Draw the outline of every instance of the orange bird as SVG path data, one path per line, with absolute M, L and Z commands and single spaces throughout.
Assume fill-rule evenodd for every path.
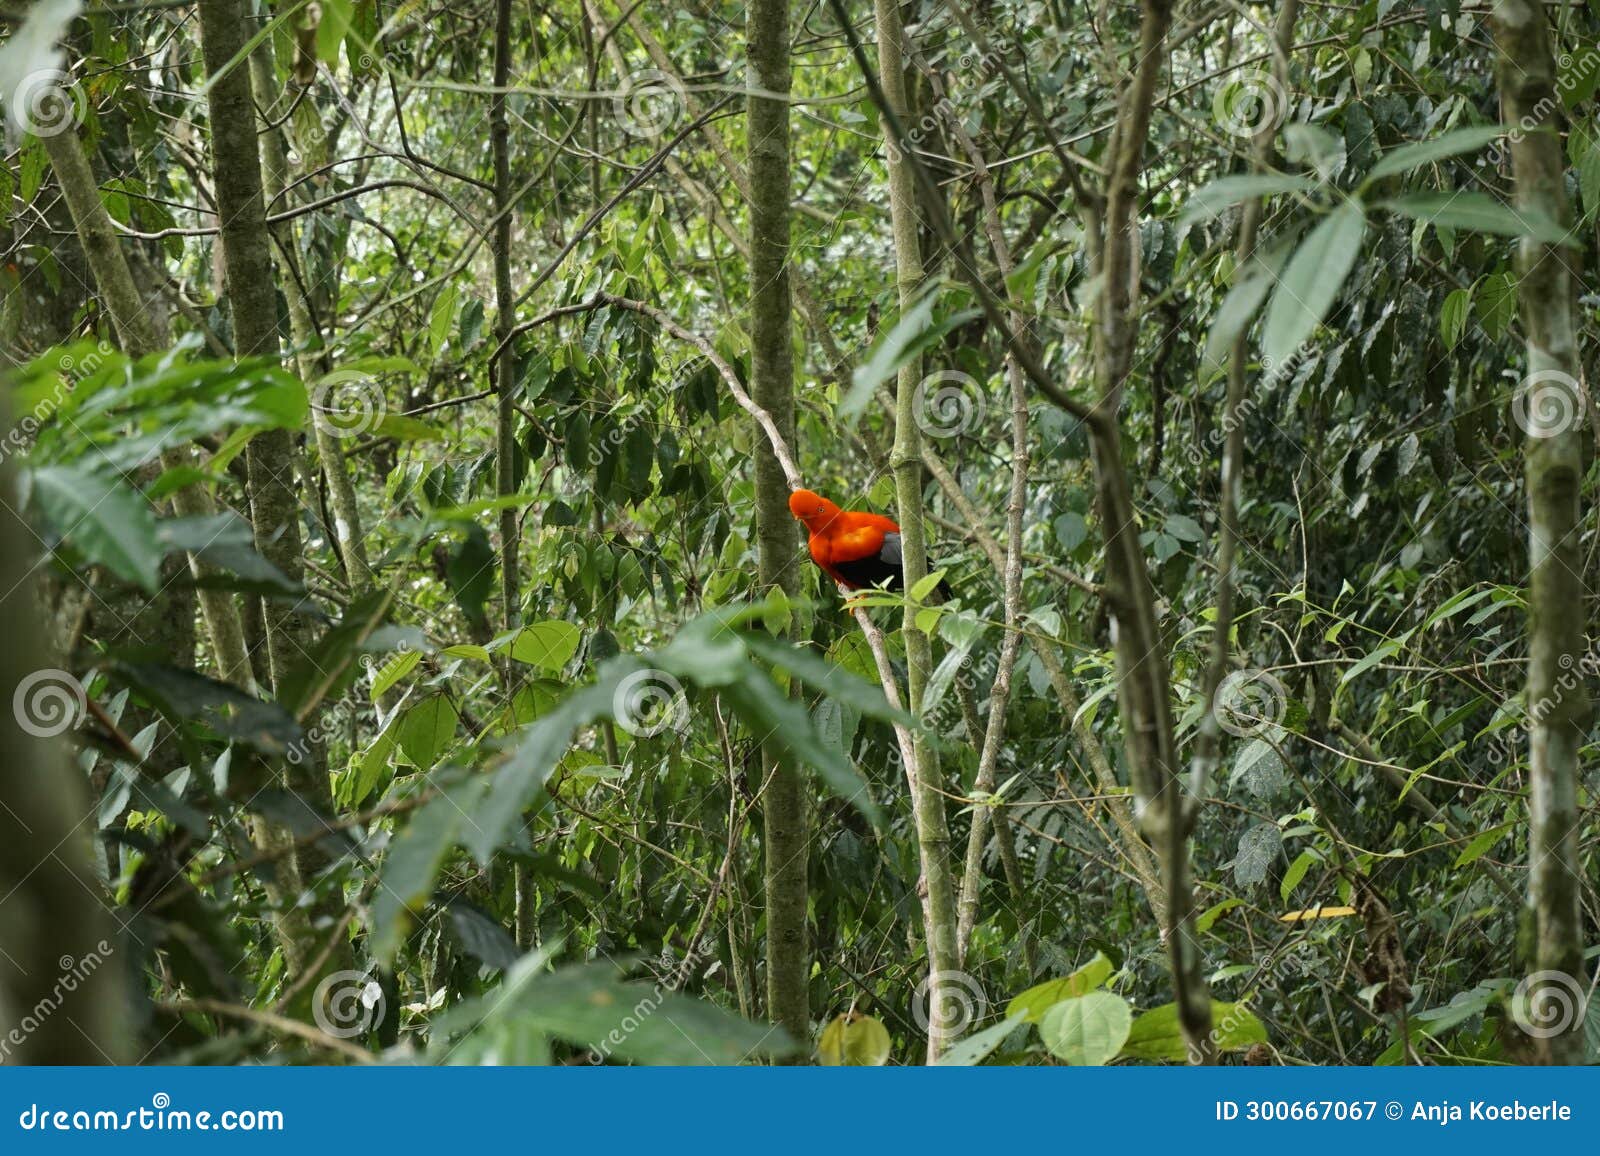
M 852 590 L 884 586 L 899 592 L 904 586 L 901 528 L 893 519 L 876 513 L 841 510 L 836 504 L 809 490 L 797 490 L 790 495 L 789 504 L 790 512 L 807 528 L 809 553 L 813 561 L 834 580 Z M 941 580 L 938 593 L 947 599 L 951 596 L 949 587 Z

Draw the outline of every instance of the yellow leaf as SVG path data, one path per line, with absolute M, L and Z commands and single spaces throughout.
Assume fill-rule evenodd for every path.
M 837 1017 L 829 1023 L 820 1036 L 818 1044 L 818 1060 L 824 1066 L 880 1066 L 886 1063 L 891 1051 L 891 1041 L 888 1031 L 880 1021 L 864 1014 L 852 1012 Z
M 1329 906 L 1319 905 L 1315 907 L 1285 913 L 1279 917 L 1280 921 L 1291 922 L 1327 918 L 1331 918 L 1355 915 L 1357 910 L 1350 906 Z

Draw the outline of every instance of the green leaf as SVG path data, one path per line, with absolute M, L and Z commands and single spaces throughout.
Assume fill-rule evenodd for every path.
M 408 650 L 396 654 L 380 667 L 371 685 L 370 694 L 372 700 L 376 701 L 417 665 L 422 656 L 420 650 Z
M 318 59 L 331 66 L 336 66 L 339 49 L 349 29 L 352 15 L 352 0 L 322 0 L 320 21 L 316 31 L 316 46 Z
M 572 692 L 520 732 L 518 740 L 495 772 L 487 792 L 465 835 L 468 847 L 478 863 L 486 865 L 504 838 L 549 779 L 577 727 L 611 716 L 616 709 L 615 698 L 621 680 L 644 667 L 632 656 L 621 656 L 600 665 L 595 683 Z
M 1529 237 L 1549 244 L 1577 246 L 1575 235 L 1543 211 L 1532 207 L 1512 207 L 1482 193 L 1472 192 L 1410 194 L 1382 202 L 1382 207 L 1433 225 L 1520 237 Z
M 1498 124 L 1453 130 L 1431 140 L 1413 143 L 1392 150 L 1385 154 L 1366 176 L 1368 183 L 1387 176 L 1405 172 L 1453 156 L 1478 150 L 1504 134 L 1506 129 Z
M 1243 900 L 1236 897 L 1231 897 L 1216 904 L 1197 917 L 1195 923 L 1196 934 L 1203 934 L 1210 930 L 1220 916 L 1236 907 L 1243 905 Z
M 1207 184 L 1191 196 L 1180 217 L 1180 227 L 1213 218 L 1231 206 L 1258 196 L 1268 196 L 1288 192 L 1310 192 L 1317 187 L 1315 182 L 1305 176 L 1278 174 L 1254 174 L 1222 177 Z
M 1469 864 L 1485 854 L 1504 838 L 1512 830 L 1513 824 L 1506 824 L 1490 829 L 1479 834 L 1465 847 L 1453 864 L 1456 868 Z
M 1280 886 L 1280 897 L 1285 902 L 1303 879 L 1310 867 L 1314 864 L 1322 861 L 1322 855 L 1311 849 L 1307 849 L 1297 856 L 1285 873 Z
M 1366 226 L 1364 209 L 1360 202 L 1351 199 L 1332 212 L 1299 245 L 1284 270 L 1269 304 L 1263 336 L 1263 355 L 1271 362 L 1274 372 L 1282 372 L 1325 317 L 1359 255 Z
M 1102 1066 L 1116 1056 L 1128 1038 L 1133 1022 L 1132 1012 L 1126 1000 L 1111 993 L 1096 991 L 1055 1004 L 1039 1024 L 1041 1039 L 1053 1055 L 1074 1066 Z
M 890 1036 L 885 1026 L 876 1018 L 859 1013 L 847 1013 L 837 1017 L 828 1024 L 820 1035 L 817 1048 L 818 1062 L 823 1066 L 883 1066 L 890 1056 L 892 1048 Z
M 1135 1059 L 1182 1062 L 1188 1059 L 1188 1050 L 1179 1022 L 1176 1004 L 1169 1003 L 1146 1011 L 1136 1018 L 1121 1050 L 1122 1056 Z M 1217 1048 L 1223 1052 L 1243 1050 L 1258 1042 L 1266 1042 L 1267 1036 L 1264 1026 L 1245 1004 L 1211 1000 L 1212 1038 Z
M 1011 1000 L 1006 1009 L 1007 1018 L 1038 1024 L 1052 1007 L 1064 1000 L 1082 996 L 1099 987 L 1109 979 L 1114 970 L 1113 963 L 1102 953 L 1098 951 L 1090 961 L 1067 976 L 1049 980 L 1028 989 Z
M 160 539 L 155 516 L 144 497 L 117 479 L 76 467 L 58 466 L 35 469 L 29 476 L 33 499 L 48 522 L 84 557 L 153 594 L 159 589 L 161 563 L 166 551 Z
M 548 620 L 522 628 L 511 642 L 509 653 L 513 660 L 554 672 L 561 670 L 576 652 L 581 639 L 581 631 L 574 624 L 561 620 Z
M 1461 338 L 1469 321 L 1472 305 L 1472 292 L 1470 288 L 1456 288 L 1448 294 L 1443 304 L 1440 320 L 1440 329 L 1442 340 L 1448 350 L 1454 350 Z
M 415 916 L 425 910 L 437 871 L 483 786 L 480 779 L 468 779 L 421 807 L 392 842 L 379 871 L 379 884 L 373 896 L 373 955 L 388 964 L 410 931 Z
M 549 952 L 536 950 L 520 958 L 497 987 L 450 1010 L 431 1024 L 430 1039 L 440 1058 L 456 1063 L 502 1062 L 519 1040 L 553 1037 L 586 1048 L 604 1059 L 648 1064 L 731 1065 L 796 1052 L 796 1044 L 770 1025 L 750 1023 L 710 1003 L 673 991 L 670 977 L 655 981 L 625 981 L 614 964 L 602 963 L 575 965 L 549 971 Z
M 1519 294 L 1516 279 L 1509 273 L 1497 273 L 1484 278 L 1479 287 L 1478 298 L 1480 305 L 1480 323 L 1491 340 L 1499 340 L 1508 329 L 1517 312 Z
M 883 827 L 884 817 L 860 771 L 844 756 L 827 744 L 817 732 L 805 707 L 787 696 L 766 676 L 756 674 L 721 687 L 720 694 L 753 733 L 764 736 L 797 763 L 811 767 L 834 793 L 859 810 L 876 827 Z
M 396 739 L 401 750 L 417 769 L 425 772 L 432 769 L 440 754 L 446 749 L 454 735 L 459 718 L 458 710 L 449 694 L 437 694 L 407 709 L 397 722 Z
M 458 298 L 458 293 L 454 286 L 447 286 L 435 299 L 430 312 L 429 331 L 429 343 L 432 354 L 437 357 L 449 333 L 450 327 L 455 315 Z
M 975 1066 L 990 1055 L 1024 1020 L 1009 1017 L 1001 1022 L 958 1041 L 946 1050 L 936 1061 L 936 1066 Z
M 936 319 L 934 313 L 939 295 L 938 288 L 933 288 L 915 301 L 896 321 L 895 325 L 878 340 L 867 359 L 856 367 L 849 392 L 839 404 L 838 415 L 845 420 L 853 419 L 865 410 L 878 386 L 896 374 L 902 365 L 949 332 L 981 315 L 981 311 L 973 309 L 959 310 Z

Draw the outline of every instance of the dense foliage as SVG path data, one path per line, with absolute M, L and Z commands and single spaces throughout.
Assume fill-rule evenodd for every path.
M 1567 631 L 1557 702 L 1530 702 L 1529 440 L 1571 430 L 1588 480 L 1599 428 L 1582 385 L 1554 389 L 1528 353 L 1535 300 L 1518 248 L 1572 263 L 1581 382 L 1592 373 L 1600 177 L 1600 5 L 1544 4 L 1558 99 L 1534 125 L 1507 120 L 1488 5 L 1441 0 L 1265 4 L 922 0 L 902 6 L 909 114 L 887 147 L 875 45 L 885 4 L 793 4 L 788 143 L 796 465 L 806 485 L 845 506 L 916 519 L 956 600 L 939 603 L 931 580 L 856 598 L 882 636 L 880 656 L 832 582 L 806 562 L 796 590 L 761 582 L 756 460 L 772 450 L 750 410 L 752 227 L 745 4 L 207 2 L 36 6 L 36 25 L 7 10 L 3 86 L 11 133 L 0 173 L 9 505 L 26 521 L 5 544 L 36 579 L 0 604 L 24 650 L 9 686 L 29 751 L 71 750 L 107 935 L 48 953 L 104 956 L 131 1029 L 97 1047 L 119 1061 L 921 1062 L 931 1016 L 955 1042 L 944 1062 L 1173 1062 L 1195 1057 L 1168 938 L 1192 940 L 1223 1063 L 1526 1063 L 1551 1024 L 1600 1061 L 1600 999 L 1584 1003 L 1599 946 L 1597 765 L 1582 690 L 1600 666 L 1584 642 L 1600 560 L 1587 506 L 1572 538 L 1584 597 L 1532 621 Z M 1134 345 L 1110 403 L 1153 606 L 1177 752 L 1170 790 L 1192 797 L 1192 919 L 1171 921 L 1170 858 L 1133 761 L 1122 581 L 1108 551 L 1107 448 L 1082 413 L 1104 396 L 1108 312 L 1124 307 Z M 1529 896 L 1531 731 L 1570 708 L 1578 719 L 1574 874 L 1582 968 L 1530 989 L 1543 954 Z M 244 80 L 255 109 L 275 309 L 246 314 L 218 134 L 227 83 Z M 804 782 L 804 944 L 773 943 L 763 806 L 776 767 Z M 1126 303 L 1103 264 L 1149 27 L 1169 7 L 1133 195 Z M 929 856 L 976 900 L 955 970 L 930 966 Z M 1512 160 L 1517 135 L 1558 134 L 1570 220 L 1542 208 Z M 803 951 L 807 1037 L 770 1024 L 768 964 Z M 922 178 L 916 241 L 926 276 L 906 294 L 889 168 Z M 115 239 L 98 251 L 71 192 L 65 142 L 80 144 Z M 205 4 L 250 13 L 228 69 L 200 51 Z M 897 491 L 897 404 L 913 388 L 920 510 Z M 912 735 L 951 840 L 931 843 L 907 782 Z M 35 1010 L 36 1057 L 73 1056 L 70 1029 Z M 908 699 L 908 631 L 932 638 L 932 669 Z M 131 271 L 138 321 L 119 315 L 106 247 Z M 1224 508 L 1223 461 L 1239 442 L 1237 515 Z M 43 789 L 46 754 L 0 792 Z M 0 986 L 0 1027 L 36 1003 Z M 1029 354 L 1055 385 L 1049 395 L 1017 366 Z M 1208 682 L 1221 613 L 1225 666 Z M 249 661 L 229 661 L 230 613 Z M 16 836 L 37 861 L 57 840 Z

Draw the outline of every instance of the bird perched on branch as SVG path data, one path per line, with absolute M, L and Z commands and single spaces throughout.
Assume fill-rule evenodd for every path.
M 804 524 L 809 535 L 808 546 L 811 559 L 835 581 L 852 590 L 884 587 L 897 592 L 904 588 L 901 528 L 892 518 L 874 513 L 843 510 L 832 502 L 809 490 L 796 490 L 790 496 L 789 507 L 793 516 Z M 954 597 L 950 588 L 942 579 L 936 588 L 935 602 Z

